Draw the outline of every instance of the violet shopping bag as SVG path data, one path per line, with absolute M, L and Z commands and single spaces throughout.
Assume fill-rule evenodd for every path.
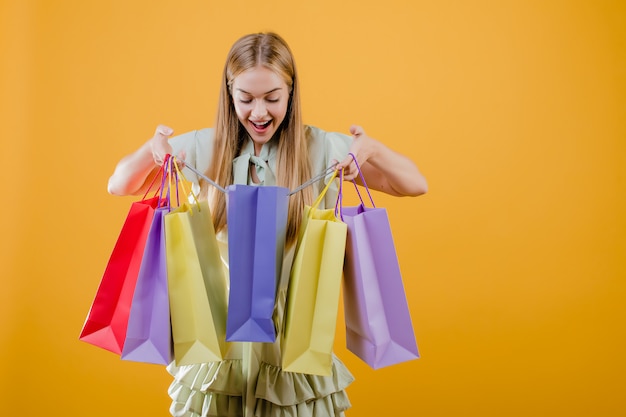
M 204 200 L 196 203 L 185 203 L 165 216 L 166 250 L 168 285 L 175 361 L 177 365 L 183 365 L 222 360 L 227 348 L 225 337 L 227 306 L 227 284 L 225 271 L 220 255 L 208 203 Z
M 360 176 L 370 198 L 372 207 L 366 207 L 355 182 L 355 187 L 362 204 L 355 207 L 339 207 L 343 221 L 347 224 L 348 232 L 344 270 L 344 301 L 347 348 L 374 369 L 388 366 L 413 359 L 419 358 L 417 346 L 392 234 L 387 212 L 384 208 L 376 208 L 362 175 Z M 342 191 L 339 198 L 343 197 Z
M 305 208 L 289 284 L 283 343 L 282 348 L 283 354 L 282 363 L 284 371 L 327 376 L 331 374 L 332 364 L 332 351 L 335 334 L 346 240 L 346 225 L 337 218 L 334 209 L 322 210 L 317 208 L 337 174 L 336 170 L 331 179 L 313 205 Z
M 129 318 L 126 338 L 121 358 L 125 360 L 158 364 L 169 364 L 173 358 L 167 273 L 165 246 L 164 215 L 170 211 L 169 207 L 156 208 L 154 217 L 147 241 L 142 262 L 137 281 Z
M 131 307 L 126 337 L 121 358 L 125 360 L 158 364 L 169 364 L 173 358 L 166 260 L 165 243 L 164 215 L 171 211 L 170 197 L 173 190 L 178 197 L 178 177 L 176 171 L 172 172 L 174 157 L 165 167 L 161 183 L 161 207 L 156 209 L 147 239 Z
M 286 232 L 289 200 L 287 188 L 274 186 L 259 186 L 233 185 L 228 187 L 227 202 L 230 291 L 229 296 L 226 336 L 228 341 L 265 342 L 275 342 L 276 332 L 273 316 L 278 281 L 281 271 Z
M 80 335 L 78 339 L 118 354 L 122 353 L 126 335 L 129 316 L 134 292 L 146 242 L 155 211 L 159 204 L 160 197 L 156 195 L 146 200 L 147 192 L 142 199 L 132 204 L 109 259 L 108 263 Z M 155 179 L 164 171 L 162 166 Z

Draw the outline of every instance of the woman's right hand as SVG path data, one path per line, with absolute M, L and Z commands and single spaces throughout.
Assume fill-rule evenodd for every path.
M 173 129 L 164 125 L 159 125 L 156 129 L 153 137 L 149 139 L 137 150 L 121 159 L 118 163 L 108 183 L 108 192 L 115 195 L 135 195 L 144 193 L 150 186 L 151 180 L 164 162 L 166 155 L 172 154 L 173 149 L 169 142 L 169 138 L 173 133 Z M 177 157 L 180 169 L 184 166 L 184 161 L 185 155 L 182 151 Z
M 152 155 L 154 161 L 156 165 L 161 166 L 165 160 L 165 156 L 172 153 L 172 147 L 169 143 L 169 138 L 173 133 L 173 129 L 167 126 L 163 125 L 159 125 L 156 129 L 153 137 L 149 140 L 150 148 Z

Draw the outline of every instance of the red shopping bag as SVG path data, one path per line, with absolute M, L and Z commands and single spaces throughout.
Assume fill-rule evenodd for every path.
M 121 355 L 126 334 L 126 330 L 135 286 L 149 229 L 160 197 L 154 197 L 147 200 L 141 200 L 132 204 L 108 263 L 80 336 L 80 340 Z
M 147 192 L 142 199 L 132 204 L 110 257 L 101 281 L 81 332 L 79 339 L 83 341 L 118 354 L 122 353 L 134 291 L 143 256 L 145 245 L 154 215 L 155 209 L 159 206 L 160 196 L 156 195 L 151 198 L 146 199 Z M 165 176 L 166 172 L 162 166 L 160 173 Z

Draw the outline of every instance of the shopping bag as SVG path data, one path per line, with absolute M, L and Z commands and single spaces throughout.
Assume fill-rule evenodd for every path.
M 372 207 L 366 207 L 355 182 L 355 187 L 361 202 L 357 207 L 340 207 L 341 219 L 347 224 L 348 232 L 344 270 L 344 302 L 347 348 L 372 368 L 376 369 L 419 358 L 418 350 L 388 216 L 386 209 L 375 206 L 364 179 L 361 174 L 362 182 L 369 196 Z M 338 198 L 343 198 L 343 190 Z
M 282 363 L 284 371 L 327 376 L 331 374 L 332 364 L 332 350 L 334 342 L 347 230 L 346 225 L 337 218 L 333 209 L 322 210 L 317 208 L 337 174 L 336 170 L 331 179 L 313 205 L 305 208 L 291 273 L 288 295 L 283 343 L 283 358 Z
M 166 240 L 166 258 L 172 332 L 176 365 L 184 365 L 221 360 L 227 348 L 225 338 L 227 306 L 227 282 L 208 205 L 206 201 L 191 203 L 185 203 L 164 216 Z
M 281 273 L 288 214 L 288 188 L 273 186 L 262 186 L 233 185 L 228 188 L 227 202 L 230 289 L 229 298 L 226 336 L 228 341 L 267 342 L 274 342 L 276 338 L 276 329 L 272 318 L 276 297 L 277 284 Z
M 136 285 L 130 312 L 126 336 L 121 358 L 125 360 L 158 364 L 168 364 L 173 360 L 167 277 L 164 224 L 163 216 L 171 210 L 171 195 L 173 190 L 178 197 L 178 173 L 174 167 L 175 159 L 167 155 L 160 187 L 161 207 L 156 209 L 146 243 Z
M 131 304 L 146 241 L 155 211 L 159 203 L 159 195 L 146 199 L 144 195 L 143 200 L 132 203 L 113 250 L 98 288 L 87 317 L 80 334 L 79 339 L 117 354 L 121 354 L 126 336 L 127 327 Z
M 130 311 L 126 336 L 121 358 L 125 360 L 157 364 L 168 364 L 173 360 L 168 290 L 165 245 L 164 215 L 170 211 L 170 207 L 162 207 L 156 209 L 153 220 L 147 239 Z

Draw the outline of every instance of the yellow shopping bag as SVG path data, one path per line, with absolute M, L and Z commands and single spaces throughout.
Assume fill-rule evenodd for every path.
M 208 205 L 206 201 L 192 203 L 185 203 L 165 216 L 166 255 L 175 363 L 179 365 L 201 363 L 221 360 L 227 349 L 225 338 L 227 307 L 227 285 L 226 276 L 221 259 Z
M 291 273 L 288 295 L 283 343 L 282 367 L 286 371 L 327 376 L 331 374 L 332 362 L 332 351 L 335 333 L 347 232 L 347 226 L 337 218 L 333 209 L 321 210 L 317 208 L 337 174 L 336 170 L 331 179 L 312 206 L 305 207 L 304 214 Z

